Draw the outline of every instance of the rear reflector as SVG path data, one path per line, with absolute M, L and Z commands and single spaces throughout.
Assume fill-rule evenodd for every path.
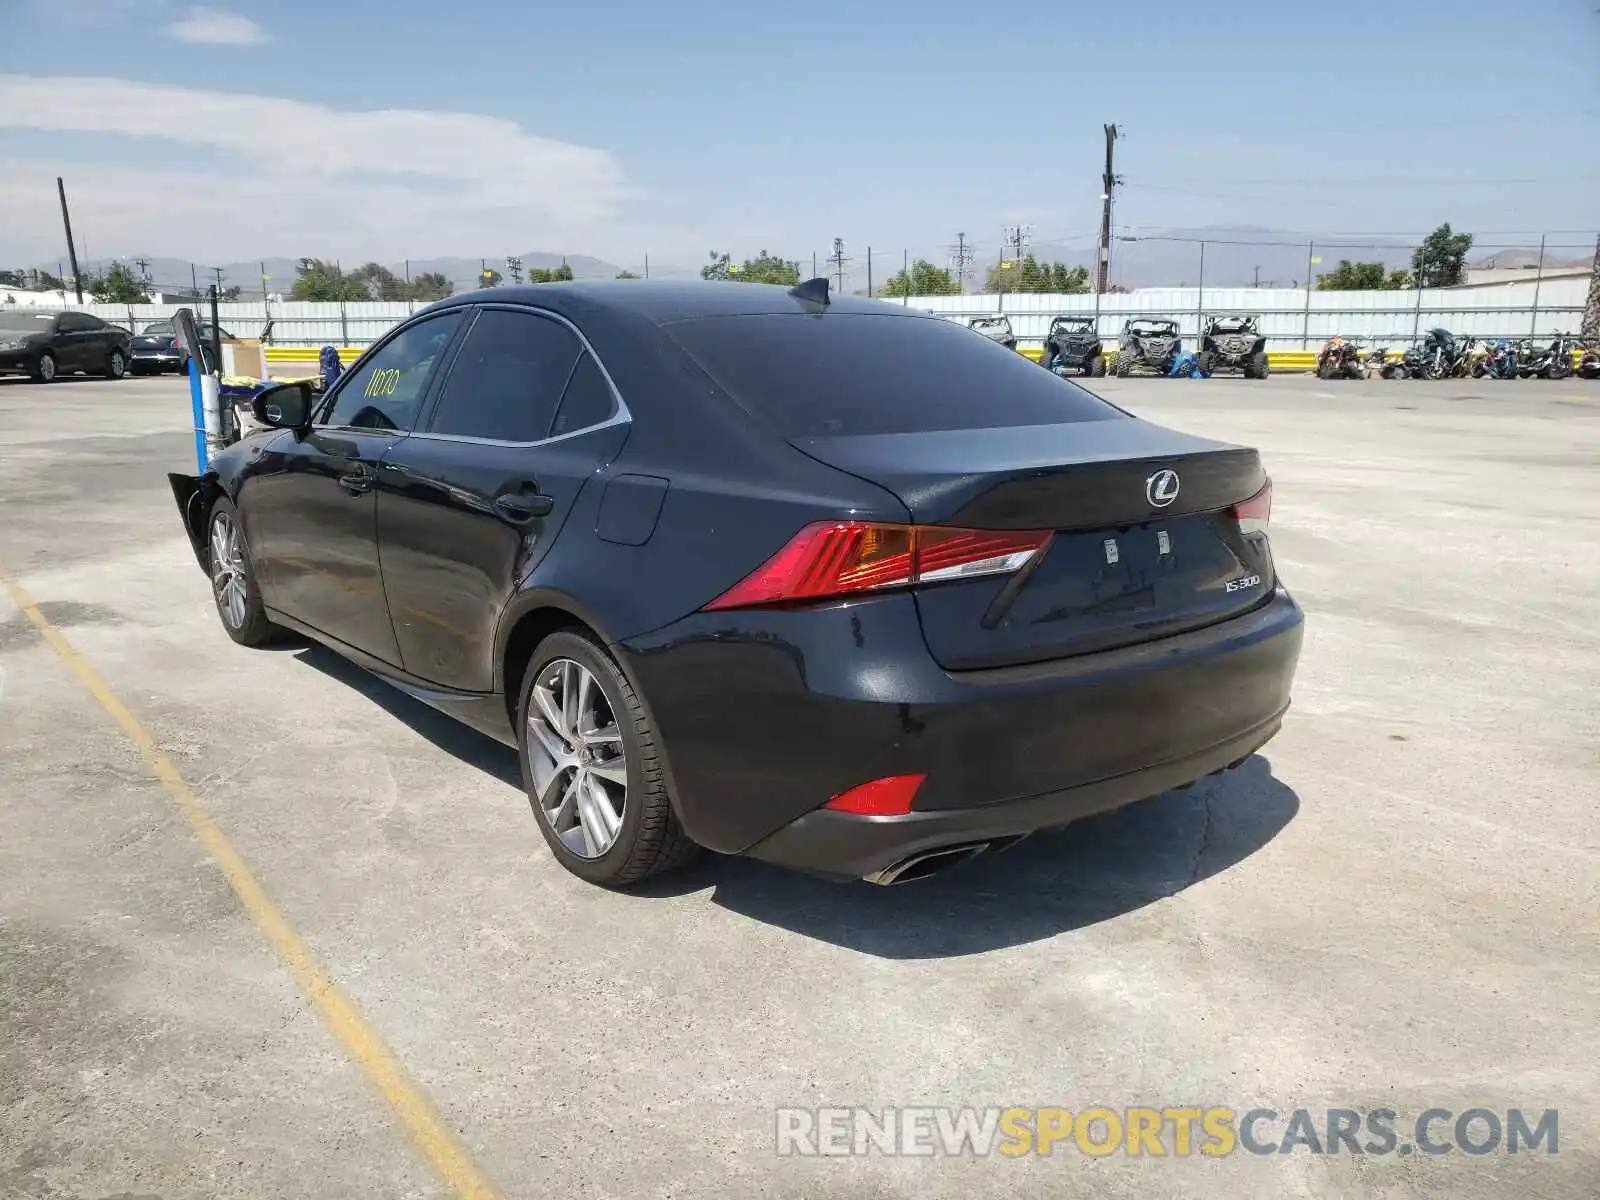
M 870 591 L 979 576 L 1015 572 L 1035 556 L 1051 540 L 1051 531 L 996 531 L 844 521 L 812 524 L 802 529 L 786 546 L 753 573 L 704 608 L 710 610 L 808 602 Z
M 1259 492 L 1250 498 L 1234 506 L 1233 514 L 1239 525 L 1241 532 L 1248 534 L 1258 534 L 1266 532 L 1270 519 L 1272 500 L 1272 484 L 1270 478 Z
M 831 799 L 824 807 L 830 810 L 858 815 L 873 816 L 905 815 L 910 812 L 912 799 L 925 778 L 925 773 L 882 778 L 857 786 Z

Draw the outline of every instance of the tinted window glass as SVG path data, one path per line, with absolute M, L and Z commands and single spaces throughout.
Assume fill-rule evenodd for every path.
M 449 312 L 408 327 L 348 375 L 333 397 L 333 409 L 324 422 L 332 426 L 407 431 L 414 426 L 430 374 L 461 320 L 461 312 Z
M 583 347 L 574 333 L 560 322 L 531 313 L 490 309 L 480 313 L 454 360 L 430 428 L 436 433 L 514 442 L 530 442 L 546 438 L 563 391 Z
M 59 319 L 58 328 L 62 333 L 75 333 L 85 331 L 92 327 L 88 321 L 83 315 L 76 313 L 62 313 Z
M 1005 427 L 1124 418 L 1124 414 L 1088 392 L 985 337 L 941 318 L 837 314 L 814 316 L 800 314 L 703 318 L 664 327 L 746 410 L 773 423 L 787 437 L 803 437 Z
M 574 369 L 563 396 L 550 435 L 555 436 L 573 432 L 599 424 L 610 418 L 615 410 L 614 397 L 604 376 L 592 356 L 584 354 Z

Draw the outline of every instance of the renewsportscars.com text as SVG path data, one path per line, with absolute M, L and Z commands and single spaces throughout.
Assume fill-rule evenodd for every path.
M 1163 1157 L 1291 1154 L 1409 1155 L 1558 1153 L 1558 1110 L 1428 1109 L 1409 1117 L 1388 1109 L 1359 1110 L 1344 1108 L 1278 1110 L 1196 1106 L 1111 1108 L 1095 1106 L 1079 1110 L 1022 1107 L 781 1108 L 776 1113 L 776 1149 L 779 1156 L 1045 1156 L 1055 1153 Z

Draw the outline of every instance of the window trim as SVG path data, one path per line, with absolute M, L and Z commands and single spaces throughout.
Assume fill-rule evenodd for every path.
M 424 411 L 410 437 L 433 441 L 515 448 L 539 447 L 631 421 L 631 412 L 605 364 L 581 329 L 562 314 L 532 305 L 499 302 L 471 305 L 472 320 L 463 327 L 459 344 L 454 347 L 445 372 L 432 390 Z M 561 434 L 530 441 L 507 440 L 434 432 L 426 427 L 432 424 L 453 370 L 459 349 L 482 311 L 510 311 L 552 319 L 565 326 L 578 338 L 582 352 L 574 364 L 561 395 L 561 399 L 585 353 L 593 359 L 613 397 L 614 412 L 605 420 Z M 559 402 L 551 417 L 553 422 L 560 410 Z
M 310 426 L 315 430 L 396 437 L 415 436 L 415 427 L 423 422 L 424 417 L 431 409 L 432 398 L 441 377 L 439 373 L 443 364 L 453 362 L 453 351 L 466 329 L 473 323 L 474 315 L 468 309 L 441 351 L 441 364 L 436 364 L 419 398 L 418 415 L 411 431 L 378 430 L 370 428 L 328 423 L 327 418 L 331 416 L 349 382 L 366 362 L 409 330 L 451 314 L 461 313 L 465 306 L 453 306 L 436 312 L 421 313 L 397 326 L 380 340 L 374 343 L 342 374 L 332 390 L 325 395 Z

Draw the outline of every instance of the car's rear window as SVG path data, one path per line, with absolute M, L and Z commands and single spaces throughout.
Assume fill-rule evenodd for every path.
M 939 318 L 832 313 L 818 315 L 794 314 L 702 318 L 667 324 L 666 331 L 747 411 L 772 423 L 786 438 L 879 434 L 1039 425 L 1125 418 L 1124 412 L 978 333 Z

